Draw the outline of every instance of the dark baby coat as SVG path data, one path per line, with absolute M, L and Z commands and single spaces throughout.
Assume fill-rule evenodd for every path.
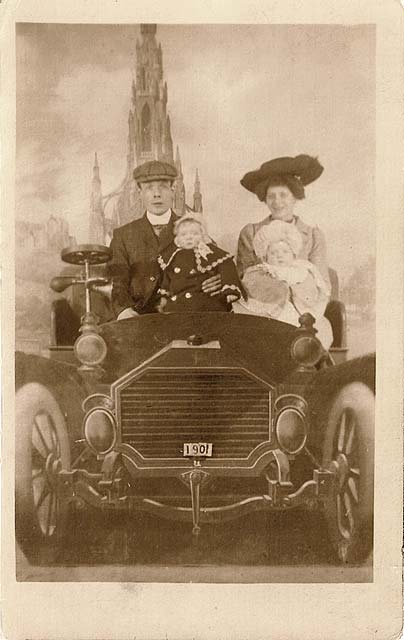
M 229 311 L 231 311 L 231 301 L 228 300 L 228 296 L 235 296 L 237 300 L 241 295 L 241 283 L 232 256 L 212 243 L 207 244 L 211 252 L 204 257 L 197 248 L 189 249 L 179 248 L 174 243 L 159 255 L 158 261 L 163 274 L 160 283 L 160 295 L 168 300 L 163 312 Z M 202 291 L 202 284 L 207 278 L 220 273 L 222 281 L 222 287 L 219 294 L 212 296 Z

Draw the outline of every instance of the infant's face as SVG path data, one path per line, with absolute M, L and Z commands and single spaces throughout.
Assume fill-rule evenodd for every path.
M 185 222 L 180 225 L 176 237 L 176 244 L 180 247 L 187 249 L 195 248 L 202 239 L 202 230 L 199 224 L 195 222 Z
M 292 250 L 286 242 L 280 241 L 275 243 L 271 243 L 268 248 L 267 255 L 267 262 L 270 264 L 280 266 L 289 266 L 293 262 L 295 258 Z

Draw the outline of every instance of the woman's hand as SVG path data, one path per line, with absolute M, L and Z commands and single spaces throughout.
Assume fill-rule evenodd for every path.
M 212 276 L 204 281 L 203 280 L 202 287 L 203 292 L 212 296 L 218 295 L 222 289 L 222 282 L 221 273 L 216 275 Z

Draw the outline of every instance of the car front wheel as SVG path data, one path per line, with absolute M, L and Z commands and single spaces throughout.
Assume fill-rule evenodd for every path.
M 361 382 L 353 382 L 342 388 L 335 397 L 330 409 L 323 447 L 323 467 L 336 474 L 336 484 L 334 494 L 325 502 L 325 515 L 332 544 L 339 562 L 362 562 L 368 557 L 373 545 L 374 428 L 375 396 L 369 387 Z
M 40 561 L 42 549 L 48 555 L 56 551 L 66 530 L 66 520 L 68 513 L 68 505 L 60 500 L 57 490 L 57 476 L 60 470 L 70 469 L 70 451 L 65 419 L 55 398 L 47 388 L 38 383 L 27 383 L 16 392 L 16 455 L 15 464 L 16 482 L 15 501 L 16 523 L 16 538 L 26 555 L 31 559 Z

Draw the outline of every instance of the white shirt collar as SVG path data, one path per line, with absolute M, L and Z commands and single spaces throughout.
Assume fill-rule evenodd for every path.
M 169 223 L 171 216 L 171 209 L 170 209 L 161 215 L 157 215 L 149 212 L 147 210 L 146 215 L 149 221 L 152 226 L 159 225 L 164 225 Z
M 288 224 L 292 224 L 296 225 L 296 224 L 298 220 L 298 216 L 293 215 L 293 216 L 292 220 L 287 221 L 283 221 L 281 222 L 285 222 Z M 270 222 L 278 220 L 274 218 L 273 217 L 270 213 L 269 220 L 270 218 Z

